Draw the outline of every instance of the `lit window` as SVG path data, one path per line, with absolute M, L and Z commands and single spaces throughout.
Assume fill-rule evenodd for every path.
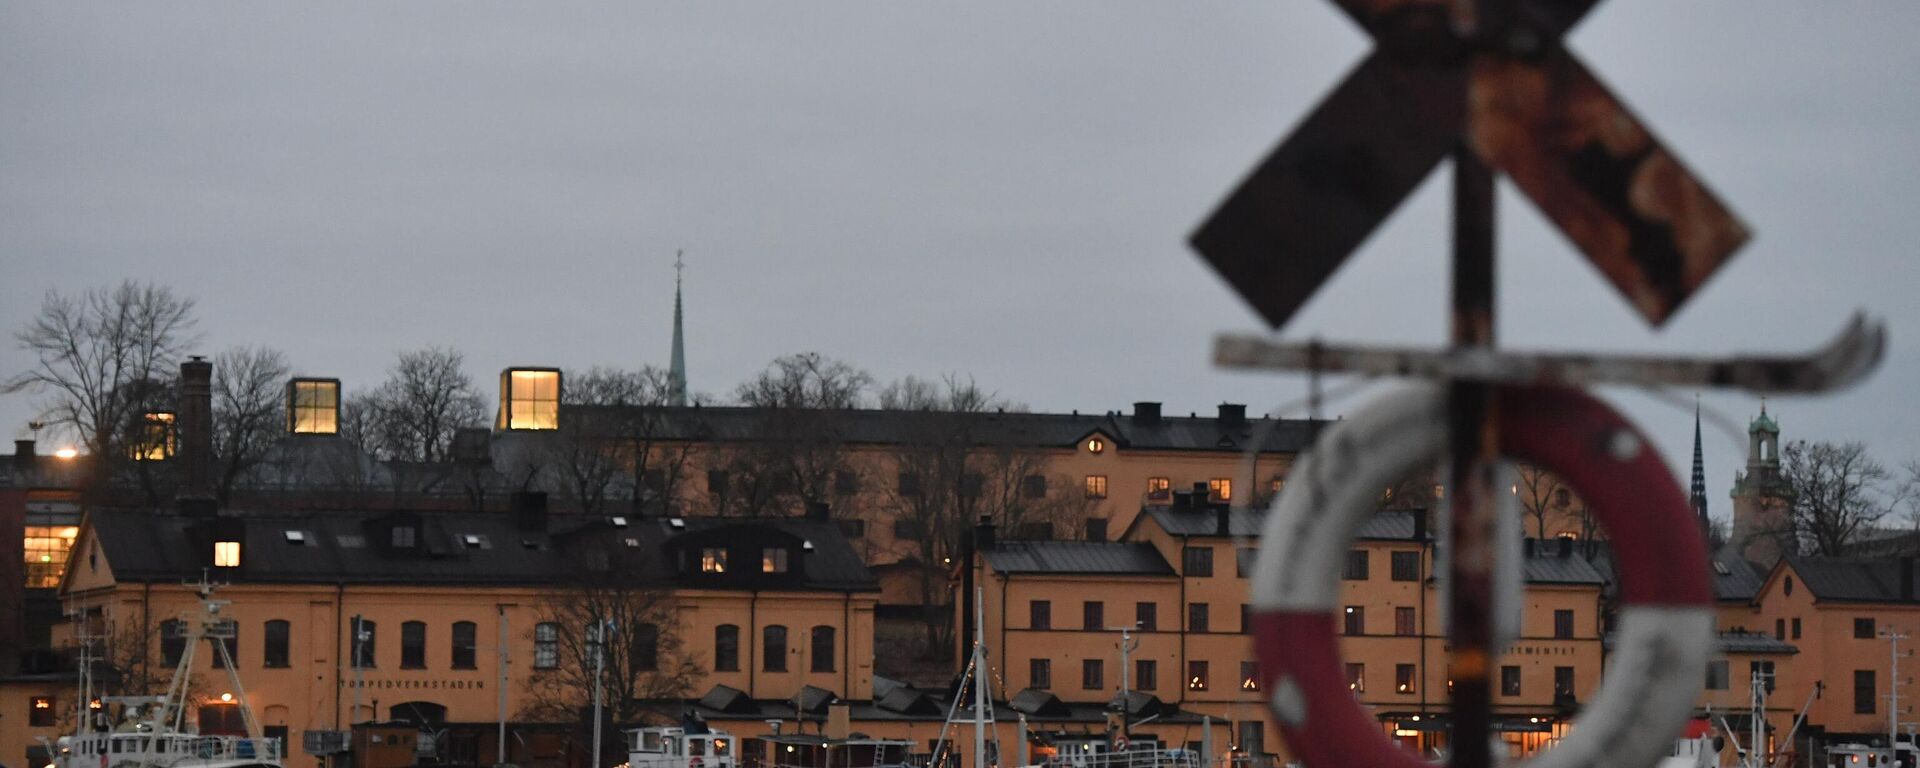
M 1198 691 L 1204 691 L 1208 689 L 1208 661 L 1188 661 L 1187 690 Z
M 1101 438 L 1096 437 L 1088 439 L 1086 446 L 1089 453 L 1096 454 L 1103 453 L 1106 447 L 1106 442 Z
M 171 412 L 157 411 L 144 414 L 140 431 L 135 443 L 130 449 L 131 457 L 137 461 L 158 461 L 170 458 L 175 452 L 174 435 L 175 414 Z
M 48 727 L 56 724 L 57 717 L 54 699 L 49 696 L 36 696 L 31 698 L 28 725 L 32 727 Z
M 763 573 L 786 573 L 788 569 L 788 550 L 784 548 L 768 548 L 763 550 L 762 565 Z
M 727 551 L 723 548 L 703 548 L 701 554 L 701 572 L 712 574 L 725 573 L 727 566 Z
M 1085 496 L 1089 499 L 1103 499 L 1107 497 L 1107 485 L 1108 479 L 1106 475 L 1088 475 L 1085 479 Z
M 241 543 L 237 541 L 217 541 L 214 545 L 214 567 L 239 567 L 241 556 Z
M 503 371 L 501 383 L 502 396 L 497 428 L 512 430 L 557 430 L 561 385 L 561 372 L 556 369 L 515 369 Z
M 1364 664 L 1358 663 L 1345 663 L 1346 677 L 1349 683 L 1350 690 L 1357 692 L 1365 692 L 1365 671 Z
M 1243 661 L 1240 666 L 1241 678 L 1241 689 L 1245 691 L 1258 691 L 1260 687 L 1257 663 L 1252 661 Z
M 1166 477 L 1148 477 L 1147 482 L 1146 493 L 1150 498 L 1159 499 L 1167 499 L 1170 495 L 1170 479 Z
M 1396 664 L 1396 679 L 1395 688 L 1396 692 L 1406 694 L 1415 692 L 1415 664 Z
M 26 583 L 27 588 L 52 588 L 57 587 L 65 571 L 78 530 L 76 526 L 25 526 L 24 531 L 24 559 Z
M 1228 478 L 1215 478 L 1208 481 L 1208 487 L 1210 500 L 1217 501 L 1230 501 L 1232 496 L 1232 481 Z
M 337 434 L 340 399 L 340 382 L 336 379 L 318 379 L 296 378 L 288 383 L 288 431 L 297 434 L 317 434 L 322 435 Z

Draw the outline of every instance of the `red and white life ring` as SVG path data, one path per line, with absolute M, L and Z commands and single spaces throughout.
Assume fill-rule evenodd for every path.
M 1504 454 L 1554 472 L 1584 500 L 1609 536 L 1622 606 L 1614 626 L 1614 643 L 1600 687 L 1577 715 L 1567 738 L 1524 763 L 1531 768 L 1646 767 L 1666 752 L 1701 692 L 1715 621 L 1704 542 L 1681 490 L 1650 442 L 1610 407 L 1575 389 L 1511 386 L 1497 391 L 1498 439 Z M 1348 688 L 1334 631 L 1341 560 L 1375 509 L 1379 490 L 1436 461 L 1445 454 L 1447 411 L 1443 387 L 1418 384 L 1387 395 L 1327 430 L 1296 466 L 1265 524 L 1252 592 L 1256 649 L 1271 696 L 1270 703 L 1290 750 L 1309 768 L 1362 765 L 1372 768 L 1418 768 L 1431 764 L 1394 744 Z

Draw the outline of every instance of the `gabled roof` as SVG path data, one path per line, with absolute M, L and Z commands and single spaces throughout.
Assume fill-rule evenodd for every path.
M 1817 601 L 1920 604 L 1920 575 L 1912 559 L 1890 558 L 1831 558 L 1788 555 L 1775 565 L 1776 572 L 1788 569 L 1798 574 L 1801 582 Z M 1769 582 L 1775 577 L 1770 573 Z
M 1766 569 L 1740 556 L 1737 548 L 1729 545 L 1711 556 L 1712 584 L 1716 600 L 1723 602 L 1750 602 L 1757 597 L 1765 582 Z
M 249 512 L 210 517 L 183 515 L 167 509 L 102 508 L 89 511 L 86 527 L 100 542 L 116 577 L 123 581 L 175 581 L 198 578 L 205 566 L 206 530 L 213 525 L 242 537 L 242 567 L 220 577 L 237 583 L 320 583 L 479 585 L 560 585 L 589 574 L 581 556 L 587 550 L 605 553 L 609 569 L 638 578 L 641 583 L 674 586 L 683 580 L 668 556 L 676 540 L 694 538 L 726 526 L 753 525 L 812 546 L 796 556 L 797 572 L 780 577 L 781 588 L 870 591 L 878 585 L 833 521 L 791 518 L 735 519 L 624 517 L 624 527 L 604 518 L 551 518 L 550 528 L 526 530 L 505 513 L 330 510 L 303 512 Z M 395 549 L 386 538 L 395 524 L 414 526 L 416 548 Z
M 1040 541 L 1003 541 L 984 553 L 990 567 L 1002 573 L 1091 574 L 1165 576 L 1175 575 L 1173 569 L 1151 544 L 1131 542 Z
M 1721 651 L 1728 653 L 1757 653 L 1790 654 L 1798 653 L 1798 648 L 1793 644 L 1761 633 L 1737 631 L 1717 632 L 1717 639 Z

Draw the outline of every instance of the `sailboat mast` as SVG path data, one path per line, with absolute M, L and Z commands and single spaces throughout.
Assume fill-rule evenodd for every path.
M 976 586 L 974 598 L 974 634 L 972 666 L 974 674 L 974 723 L 973 768 L 989 768 L 986 760 L 985 737 L 986 707 L 988 703 L 987 685 L 988 679 L 984 647 L 983 592 Z

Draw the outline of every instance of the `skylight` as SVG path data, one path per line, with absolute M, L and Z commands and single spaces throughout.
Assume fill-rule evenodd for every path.
M 627 518 L 623 516 L 613 516 L 609 518 L 612 525 L 619 528 L 624 528 L 628 526 Z
M 304 531 L 294 530 L 286 530 L 284 534 L 286 542 L 293 545 L 305 545 L 307 541 L 307 537 Z

